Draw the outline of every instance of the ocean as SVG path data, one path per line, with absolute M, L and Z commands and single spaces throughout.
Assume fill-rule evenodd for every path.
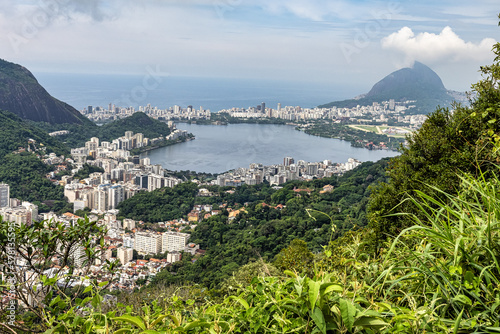
M 234 107 L 245 108 L 258 105 L 265 101 L 267 107 L 276 108 L 277 104 L 306 107 L 311 107 L 337 100 L 350 98 L 359 94 L 360 88 L 352 87 L 341 84 L 339 79 L 333 80 L 331 84 L 319 83 L 307 83 L 298 81 L 267 79 L 184 77 L 167 76 L 156 78 L 146 75 L 67 74 L 59 73 L 41 73 L 33 73 L 40 83 L 50 94 L 80 110 L 89 106 L 98 106 L 107 107 L 110 103 L 123 107 L 132 106 L 136 108 L 141 105 L 151 104 L 162 109 L 176 105 L 183 107 L 190 105 L 197 109 L 201 107 L 209 109 L 213 112 Z

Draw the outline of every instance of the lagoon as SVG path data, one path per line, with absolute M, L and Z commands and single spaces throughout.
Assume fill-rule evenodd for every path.
M 363 161 L 377 161 L 385 157 L 393 157 L 399 155 L 398 152 L 386 150 L 372 150 L 352 147 L 349 142 L 337 139 L 325 138 L 309 135 L 296 130 L 294 126 L 286 125 L 260 124 L 230 124 L 225 126 L 217 125 L 205 125 L 178 123 L 177 128 L 190 132 L 197 136 L 195 140 L 161 148 L 144 153 L 141 157 L 149 157 L 152 164 L 160 164 L 168 170 L 187 170 L 210 173 L 222 173 L 229 170 L 241 167 L 248 168 L 250 163 L 261 163 L 265 165 L 282 164 L 284 157 L 293 157 L 295 161 L 302 160 L 313 162 L 329 160 L 335 163 L 346 162 L 348 158 L 353 158 Z

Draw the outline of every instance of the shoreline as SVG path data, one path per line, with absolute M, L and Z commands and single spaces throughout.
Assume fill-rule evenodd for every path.
M 155 150 L 160 148 L 182 143 L 194 140 L 196 138 L 193 134 L 189 133 L 188 137 L 182 137 L 183 140 L 181 140 L 177 139 L 173 141 L 169 140 L 164 141 L 159 144 L 155 144 L 154 146 L 148 146 L 137 149 L 133 149 L 139 151 L 135 151 L 131 150 L 131 155 L 141 155 L 144 153 Z

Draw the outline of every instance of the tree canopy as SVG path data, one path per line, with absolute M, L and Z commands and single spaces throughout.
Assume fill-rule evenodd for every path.
M 415 196 L 418 191 L 424 191 L 432 196 L 440 196 L 439 189 L 452 194 L 459 192 L 460 182 L 459 176 L 465 174 L 476 176 L 481 175 L 486 178 L 490 177 L 495 169 L 494 164 L 500 162 L 500 91 L 499 87 L 500 73 L 500 44 L 498 43 L 492 48 L 496 58 L 491 66 L 481 66 L 482 80 L 472 86 L 472 93 L 470 93 L 470 105 L 453 104 L 454 110 L 440 108 L 431 114 L 421 128 L 408 139 L 408 146 L 401 148 L 402 154 L 391 161 L 388 171 L 390 181 L 379 186 L 371 198 L 369 209 L 371 217 L 370 225 L 374 228 L 376 240 L 380 241 L 389 236 L 394 236 L 413 223 L 409 215 L 422 215 L 415 204 L 407 199 Z M 402 217 L 399 213 L 406 213 Z

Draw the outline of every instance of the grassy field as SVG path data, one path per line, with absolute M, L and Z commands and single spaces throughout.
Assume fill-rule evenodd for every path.
M 381 134 L 385 134 L 383 131 L 389 128 L 392 128 L 404 130 L 411 132 L 413 131 L 409 128 L 403 127 L 395 127 L 397 126 L 392 127 L 384 126 L 364 125 L 349 125 L 349 127 L 359 130 L 363 131 L 376 133 Z M 405 138 L 405 134 L 388 134 L 389 137 L 401 138 Z

